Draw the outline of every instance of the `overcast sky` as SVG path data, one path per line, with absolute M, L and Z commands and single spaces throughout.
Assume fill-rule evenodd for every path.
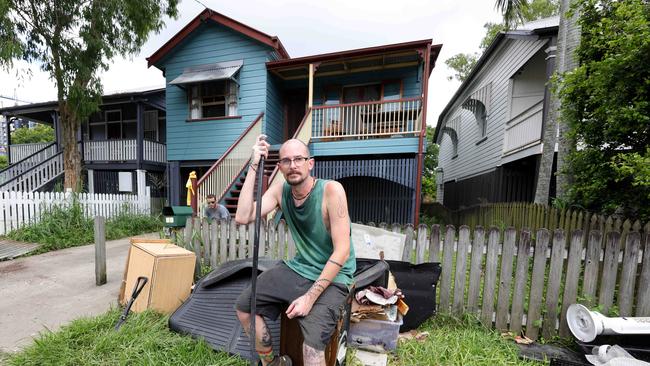
M 440 113 L 460 84 L 446 78 L 452 74 L 443 61 L 459 52 L 476 52 L 484 31 L 483 25 L 488 21 L 497 22 L 502 18 L 494 6 L 495 0 L 336 0 L 314 1 L 282 0 L 267 1 L 257 0 L 244 0 L 229 2 L 210 0 L 182 0 L 179 6 L 179 16 L 177 20 L 167 19 L 166 26 L 159 34 L 151 35 L 139 54 L 125 59 L 116 59 L 107 72 L 101 75 L 105 94 L 124 91 L 163 87 L 165 82 L 161 71 L 153 67 L 147 68 L 146 58 L 154 52 L 204 9 L 202 4 L 267 34 L 279 37 L 291 57 L 296 57 L 432 38 L 434 44 L 443 44 L 442 50 L 429 81 L 428 124 L 435 125 Z M 0 70 L 0 96 L 6 96 L 29 102 L 42 102 L 56 99 L 56 90 L 48 75 L 40 71 L 38 66 L 19 62 L 13 71 Z M 0 107 L 15 105 L 11 100 L 0 98 Z M 31 77 L 24 74 L 26 69 L 31 70 Z

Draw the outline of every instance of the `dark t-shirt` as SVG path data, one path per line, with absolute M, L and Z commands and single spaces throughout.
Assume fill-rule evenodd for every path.
M 231 217 L 229 212 L 226 207 L 220 204 L 217 204 L 215 208 L 206 207 L 204 211 L 207 218 L 211 220 L 218 220 L 222 219 L 226 220 L 230 220 Z

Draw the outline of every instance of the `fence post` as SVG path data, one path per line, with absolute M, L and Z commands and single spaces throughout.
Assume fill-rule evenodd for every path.
M 96 216 L 94 222 L 94 230 L 95 252 L 95 267 L 96 285 L 101 286 L 107 282 L 106 273 L 106 254 L 105 231 L 105 221 L 104 217 L 100 216 Z
M 144 213 L 146 206 L 146 170 L 137 169 L 136 172 L 137 195 L 138 199 L 138 209 L 139 213 Z

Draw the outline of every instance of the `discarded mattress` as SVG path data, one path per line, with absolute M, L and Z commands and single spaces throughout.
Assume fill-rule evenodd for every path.
M 243 259 L 225 263 L 200 280 L 196 285 L 188 300 L 177 309 L 171 316 L 169 320 L 169 326 L 171 330 L 205 340 L 213 349 L 238 355 L 247 359 L 251 359 L 249 339 L 245 334 L 236 316 L 234 305 L 238 296 L 250 283 L 252 264 L 252 259 Z M 388 265 L 385 261 L 369 260 L 358 260 L 355 281 L 357 288 L 373 285 L 385 286 L 388 278 Z M 280 347 L 280 317 L 275 321 L 267 321 L 267 326 L 272 336 L 274 352 L 279 353 Z M 281 261 L 261 258 L 259 260 L 258 273 L 262 273 Z

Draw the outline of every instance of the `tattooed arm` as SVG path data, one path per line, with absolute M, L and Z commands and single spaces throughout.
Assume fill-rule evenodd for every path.
M 348 213 L 347 200 L 345 192 L 341 184 L 335 181 L 329 181 L 325 187 L 324 197 L 326 210 L 326 215 L 329 220 L 329 229 L 333 244 L 333 252 L 321 273 L 319 278 L 305 294 L 294 301 L 287 310 L 287 314 L 289 318 L 307 315 L 313 305 L 320 295 L 327 288 L 337 275 L 344 264 L 347 260 L 350 254 L 350 221 Z

